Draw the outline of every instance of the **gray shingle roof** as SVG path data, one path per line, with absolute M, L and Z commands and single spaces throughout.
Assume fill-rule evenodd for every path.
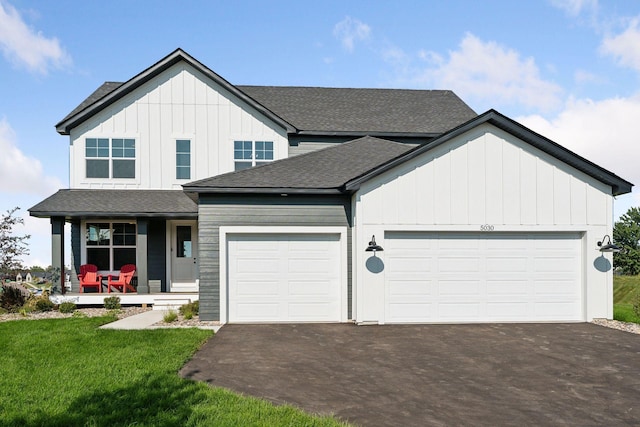
M 234 86 L 179 48 L 169 55 L 124 83 L 107 82 L 102 85 L 56 125 L 57 132 L 67 135 L 71 129 L 180 61 L 188 63 L 285 128 L 290 133 L 334 135 L 334 134 L 391 136 L 396 135 L 436 136 L 476 116 L 475 112 L 450 90 L 367 89 L 359 88 L 282 87 L 272 86 Z
M 65 121 L 69 118 L 78 113 L 110 93 L 122 86 L 123 82 L 105 82 L 88 97 L 61 121 Z
M 271 192 L 340 193 L 342 187 L 345 183 L 362 175 L 376 167 L 393 159 L 414 148 L 413 146 L 372 137 L 363 137 L 340 145 L 281 160 L 253 168 L 192 182 L 183 186 L 185 191 L 206 192 L 253 192 L 258 193 Z
M 469 120 L 476 116 L 475 112 L 450 90 L 424 90 L 300 87 L 252 86 L 236 86 L 242 91 L 295 127 L 302 133 L 346 133 L 355 132 L 369 134 L 440 134 Z
M 30 215 L 38 217 L 62 216 L 67 217 L 143 217 L 147 216 L 181 218 L 197 217 L 198 206 L 187 194 L 180 190 L 127 190 L 63 189 L 29 209 Z

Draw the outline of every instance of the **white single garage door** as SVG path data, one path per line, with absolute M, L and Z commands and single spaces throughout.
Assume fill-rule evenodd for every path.
M 385 323 L 434 322 L 562 321 L 583 321 L 583 296 L 581 276 L 582 265 L 580 235 L 572 234 L 445 233 L 387 233 L 385 241 Z
M 229 322 L 339 322 L 341 315 L 341 274 L 342 268 L 340 234 L 248 234 L 228 235 L 228 314 Z

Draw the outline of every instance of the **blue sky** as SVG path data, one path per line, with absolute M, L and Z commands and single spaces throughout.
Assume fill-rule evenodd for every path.
M 491 0 L 477 1 L 264 1 L 112 1 L 106 2 L 60 0 L 52 1 L 0 0 L 0 212 L 19 205 L 27 223 L 17 231 L 32 234 L 30 256 L 23 258 L 27 265 L 50 265 L 49 221 L 27 217 L 26 210 L 58 189 L 68 187 L 68 138 L 57 134 L 53 126 L 105 81 L 126 81 L 180 46 L 233 84 L 452 89 L 479 114 L 492 107 L 630 181 L 640 185 L 640 4 L 634 1 L 562 0 L 534 1 Z M 614 218 L 640 203 L 640 190 L 616 199 Z

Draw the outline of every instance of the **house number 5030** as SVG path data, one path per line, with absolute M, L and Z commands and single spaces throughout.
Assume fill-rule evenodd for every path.
M 494 225 L 485 224 L 480 226 L 480 231 L 487 232 L 495 231 L 494 230 Z

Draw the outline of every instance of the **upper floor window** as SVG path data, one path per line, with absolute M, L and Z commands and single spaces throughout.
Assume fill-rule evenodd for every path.
M 176 179 L 191 179 L 191 159 L 190 140 L 176 140 Z
M 110 140 L 107 138 L 86 138 L 85 143 L 86 171 L 86 178 L 135 178 L 135 139 L 115 138 Z
M 234 153 L 235 169 L 236 171 L 268 163 L 274 159 L 273 141 L 234 141 Z

